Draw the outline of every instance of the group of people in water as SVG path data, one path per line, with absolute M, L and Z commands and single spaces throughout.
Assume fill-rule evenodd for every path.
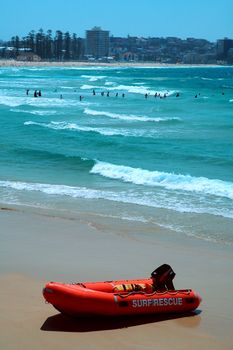
M 105 96 L 106 94 L 106 97 L 110 97 L 110 92 L 109 91 L 105 92 L 103 90 L 100 94 L 102 95 L 100 96 Z M 95 96 L 96 94 L 96 93 L 94 89 L 93 88 L 92 95 Z M 118 91 L 115 95 L 115 97 L 118 97 L 119 95 Z M 121 96 L 122 96 L 124 99 L 125 95 L 123 92 Z
M 41 97 L 42 95 L 41 90 L 34 90 L 33 96 L 36 98 L 37 97 Z M 30 89 L 26 89 L 26 94 L 28 97 Z
M 151 93 L 146 93 L 144 94 L 144 98 L 147 99 L 152 96 L 155 98 L 158 98 L 163 99 L 170 95 L 167 94 L 169 93 L 161 93 L 155 92 L 155 94 L 153 95 L 149 94 Z M 42 95 L 41 90 L 34 90 L 33 96 L 36 98 L 37 97 L 41 97 Z M 102 96 L 110 97 L 110 92 L 108 91 L 101 91 L 100 94 Z M 80 94 L 79 99 L 81 102 L 84 98 L 84 96 Z M 97 94 L 95 90 L 93 88 L 92 93 L 93 97 L 94 96 Z M 180 93 L 178 91 L 175 95 L 176 98 L 180 97 Z M 29 96 L 29 93 L 30 89 L 26 89 L 26 95 Z M 194 98 L 198 98 L 201 94 L 199 93 L 195 95 Z M 121 93 L 121 98 L 125 98 L 125 93 Z M 116 97 L 120 96 L 120 95 L 117 91 L 115 94 L 115 98 Z M 60 95 L 60 99 L 63 99 L 63 95 L 61 93 Z M 57 89 L 55 89 L 54 92 L 57 92 Z M 222 92 L 222 95 L 224 95 L 224 92 Z M 73 91 L 76 92 L 76 90 Z

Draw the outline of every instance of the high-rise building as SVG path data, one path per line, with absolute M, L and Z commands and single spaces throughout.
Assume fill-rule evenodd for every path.
M 233 41 L 232 39 L 224 38 L 225 39 L 218 40 L 217 43 L 217 58 L 223 60 L 227 58 L 228 52 L 232 47 L 233 49 Z
M 94 27 L 93 29 L 89 30 L 86 31 L 86 54 L 98 59 L 99 58 L 107 57 L 109 53 L 109 31 L 103 30 L 99 27 Z

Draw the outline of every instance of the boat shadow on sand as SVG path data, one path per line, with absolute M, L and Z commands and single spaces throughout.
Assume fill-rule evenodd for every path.
M 73 332 L 87 332 L 98 331 L 111 330 L 132 327 L 141 325 L 146 324 L 160 322 L 170 320 L 180 320 L 184 318 L 191 318 L 190 321 L 192 322 L 185 322 L 187 327 L 196 327 L 200 322 L 200 316 L 201 310 L 196 310 L 195 312 L 191 312 L 180 314 L 147 315 L 128 316 L 106 317 L 77 317 L 73 318 L 62 314 L 58 314 L 47 318 L 47 319 L 41 327 L 40 329 L 44 331 Z

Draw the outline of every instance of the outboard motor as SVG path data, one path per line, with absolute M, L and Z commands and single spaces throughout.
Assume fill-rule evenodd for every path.
M 175 290 L 173 283 L 173 280 L 176 274 L 175 273 L 171 267 L 171 266 L 167 264 L 164 264 L 160 266 L 151 273 L 151 277 L 153 281 L 153 285 L 155 289 L 162 290 Z

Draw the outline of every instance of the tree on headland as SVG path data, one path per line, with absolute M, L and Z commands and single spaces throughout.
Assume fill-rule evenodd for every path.
M 31 49 L 32 52 L 34 52 L 35 48 L 35 31 L 33 30 L 31 31 L 30 31 L 27 37 L 27 47 Z
M 59 30 L 57 30 L 56 33 L 55 40 L 54 38 L 55 51 L 54 49 L 55 53 L 55 59 L 59 61 L 63 60 L 62 59 L 63 51 L 62 52 L 63 46 L 63 33 Z
M 40 57 L 43 59 L 45 58 L 45 35 L 43 29 L 41 28 L 36 35 L 35 40 L 36 44 L 35 53 Z
M 11 38 L 11 46 L 15 48 L 16 53 L 20 52 L 19 51 L 20 45 L 20 41 L 19 36 L 15 36 Z
M 71 56 L 71 51 L 70 53 L 71 45 L 71 39 L 69 31 L 68 33 L 67 31 L 64 35 L 64 60 L 70 60 Z
M 53 55 L 53 43 L 52 34 L 52 30 L 47 30 L 47 33 L 45 37 L 45 58 L 48 59 L 52 59 Z
M 71 36 L 68 31 L 64 33 L 58 29 L 53 37 L 52 30 L 48 30 L 45 33 L 42 28 L 37 31 L 31 30 L 25 37 L 21 38 L 18 36 L 13 36 L 10 41 L 4 43 L 5 48 L 11 48 L 11 54 L 10 58 L 15 58 L 23 52 L 29 52 L 33 53 L 37 55 L 43 60 L 55 60 L 59 61 L 66 60 L 77 60 L 82 59 L 84 54 L 83 47 L 83 39 L 77 37 L 75 33 Z M 6 49 L 0 51 L 0 57 L 5 57 Z

